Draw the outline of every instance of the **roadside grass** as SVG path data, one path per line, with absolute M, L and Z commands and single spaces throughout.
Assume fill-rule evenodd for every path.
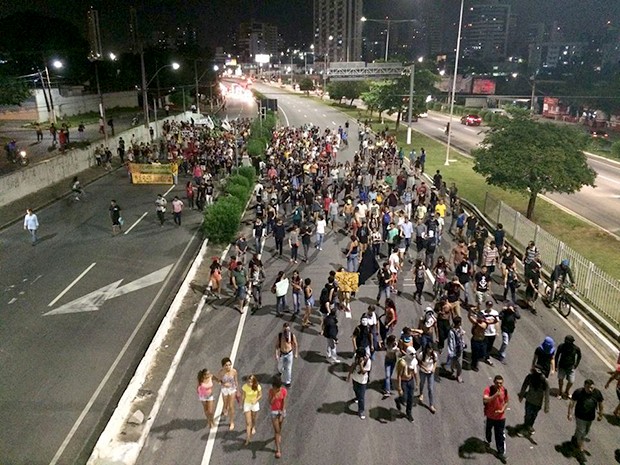
M 518 193 L 504 190 L 494 186 L 487 185 L 483 177 L 472 171 L 473 161 L 453 150 L 450 153 L 450 165 L 445 167 L 446 148 L 444 144 L 416 131 L 412 131 L 412 145 L 406 145 L 406 127 L 401 123 L 397 135 L 398 144 L 405 150 L 405 157 L 414 147 L 418 153 L 423 146 L 427 152 L 426 171 L 431 176 L 439 169 L 448 187 L 454 181 L 459 189 L 459 195 L 482 209 L 485 200 L 486 192 L 509 205 L 524 215 L 528 201 L 527 197 Z M 537 202 L 532 220 L 542 228 L 562 241 L 615 278 L 620 280 L 620 248 L 616 247 L 615 239 L 603 231 L 580 220 L 539 198 Z M 367 112 L 363 110 L 361 119 L 368 119 L 375 130 L 382 130 L 387 126 L 393 133 L 395 126 L 395 122 L 387 118 L 382 125 L 375 112 L 372 119 Z M 349 109 L 338 107 L 352 118 L 359 119 L 358 109 Z M 357 136 L 352 136 L 351 140 L 357 142 Z

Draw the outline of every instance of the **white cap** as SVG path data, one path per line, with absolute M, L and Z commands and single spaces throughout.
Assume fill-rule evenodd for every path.
M 406 353 L 409 355 L 415 355 L 416 351 L 416 350 L 413 346 L 409 346 L 408 348 L 407 346 Z

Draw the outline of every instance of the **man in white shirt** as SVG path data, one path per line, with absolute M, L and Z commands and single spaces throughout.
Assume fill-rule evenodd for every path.
M 35 245 L 38 239 L 36 234 L 39 226 L 37 215 L 33 213 L 32 209 L 28 208 L 24 220 L 24 230 L 30 231 L 33 246 Z
M 405 250 L 406 254 L 410 246 L 413 229 L 413 225 L 410 220 L 409 216 L 405 216 L 405 219 L 402 225 L 400 226 L 401 232 L 404 238 Z
M 485 362 L 493 367 L 493 362 L 491 361 L 490 356 L 497 333 L 499 322 L 499 314 L 493 307 L 493 300 L 487 300 L 486 302 L 485 309 L 481 313 L 485 320 L 487 327 L 484 334 L 487 347 L 486 350 L 486 358 Z
M 323 250 L 322 247 L 323 242 L 326 228 L 327 224 L 323 216 L 324 215 L 319 215 L 316 224 L 316 243 L 315 247 L 319 250 Z
M 397 250 L 395 249 L 390 255 L 388 259 L 390 273 L 392 274 L 391 285 L 391 291 L 396 293 L 396 286 L 398 279 L 398 273 L 402 267 L 399 255 Z

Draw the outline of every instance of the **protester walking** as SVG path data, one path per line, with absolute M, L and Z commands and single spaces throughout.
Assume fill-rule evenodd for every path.
M 575 431 L 572 438 L 572 442 L 578 447 L 580 457 L 577 458 L 584 463 L 586 451 L 584 443 L 588 438 L 592 423 L 596 419 L 601 422 L 603 415 L 603 394 L 596 388 L 593 379 L 585 379 L 583 387 L 575 390 L 572 395 L 568 408 L 567 420 L 572 421 L 574 410 L 575 424 Z
M 519 434 L 524 434 L 529 436 L 535 433 L 534 424 L 539 412 L 544 404 L 544 412 L 548 414 L 549 408 L 549 383 L 539 367 L 533 367 L 524 380 L 518 395 L 519 403 L 525 399 L 525 412 L 523 425 L 519 429 Z
M 296 336 L 292 332 L 289 323 L 284 323 L 281 331 L 277 337 L 275 349 L 275 357 L 278 363 L 278 370 L 287 389 L 291 386 L 292 378 L 292 374 L 293 358 L 298 358 L 298 345 Z
M 351 364 L 347 378 L 347 382 L 352 380 L 355 397 L 355 401 L 358 406 L 358 417 L 363 420 L 366 418 L 365 413 L 365 395 L 372 363 L 370 358 L 362 347 L 356 349 L 354 362 Z
M 174 221 L 177 226 L 181 226 L 181 217 L 184 205 L 182 201 L 180 200 L 178 196 L 175 196 L 172 202 L 172 209 Z
M 501 363 L 505 364 L 506 353 L 508 345 L 514 333 L 516 326 L 516 320 L 520 319 L 520 315 L 514 304 L 511 302 L 499 313 L 501 335 L 502 337 L 502 343 L 500 347 L 498 357 Z
M 282 386 L 282 380 L 276 376 L 272 382 L 272 386 L 269 391 L 268 395 L 270 406 L 270 412 L 274 434 L 274 439 L 276 448 L 275 457 L 280 459 L 282 455 L 281 447 L 282 439 L 282 430 L 283 422 L 286 416 L 286 409 L 287 389 Z
M 256 432 L 257 416 L 260 409 L 259 401 L 262 399 L 262 389 L 257 378 L 254 374 L 248 376 L 246 383 L 242 387 L 242 402 L 246 425 L 246 436 L 245 445 L 247 446 Z
M 504 386 L 504 378 L 500 375 L 496 375 L 493 381 L 493 385 L 486 387 L 483 394 L 484 415 L 486 419 L 485 432 L 485 439 L 487 447 L 489 447 L 494 433 L 498 457 L 502 463 L 506 463 L 505 425 L 506 423 L 506 411 L 509 401 L 508 393 Z
M 395 400 L 396 407 L 400 412 L 402 409 L 402 405 L 405 404 L 405 413 L 406 417 L 410 422 L 414 421 L 412 414 L 412 409 L 414 402 L 414 395 L 418 374 L 418 360 L 416 356 L 416 351 L 414 347 L 410 346 L 406 348 L 405 355 L 399 359 L 396 365 L 396 369 L 397 387 L 399 396 Z
M 568 399 L 570 390 L 574 383 L 575 379 L 575 372 L 581 360 L 581 350 L 575 343 L 575 338 L 571 335 L 567 335 L 564 340 L 557 348 L 554 358 L 555 366 L 557 370 L 558 384 L 558 396 L 564 399 Z M 564 391 L 564 380 L 568 382 Z
M 24 218 L 24 230 L 26 230 L 30 233 L 31 237 L 31 242 L 33 246 L 38 242 L 37 233 L 39 227 L 39 223 L 38 218 L 31 208 L 27 208 L 25 217 Z
M 197 390 L 198 396 L 203 406 L 203 408 L 208 424 L 209 428 L 213 428 L 215 424 L 214 421 L 214 406 L 213 383 L 213 375 L 208 369 L 203 369 L 198 372 L 197 379 L 198 383 Z
M 114 236 L 121 232 L 123 222 L 121 216 L 120 211 L 121 213 L 121 207 L 117 204 L 116 200 L 110 200 L 109 213 L 112 224 L 112 235 Z
M 158 194 L 155 202 L 156 208 L 156 213 L 161 226 L 163 226 L 165 221 L 165 215 L 167 202 L 166 199 L 161 195 L 163 194 Z
M 332 308 L 327 316 L 323 319 L 322 328 L 322 333 L 327 341 L 327 347 L 326 356 L 329 363 L 339 363 L 340 361 L 337 355 L 338 333 L 339 327 L 338 329 L 337 308 Z
M 221 362 L 222 367 L 215 378 L 221 385 L 221 392 L 223 400 L 223 404 L 222 417 L 229 417 L 229 430 L 234 430 L 235 402 L 238 386 L 238 377 L 237 370 L 233 367 L 232 362 L 229 357 L 224 357 Z

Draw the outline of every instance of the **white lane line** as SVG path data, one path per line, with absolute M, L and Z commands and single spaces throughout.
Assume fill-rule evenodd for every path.
M 169 193 L 177 186 L 173 184 L 163 195 L 163 197 L 166 197 L 168 193 Z
M 332 123 L 335 127 L 337 124 L 335 121 L 332 121 Z
M 48 304 L 48 307 L 51 307 L 67 293 L 74 285 L 92 269 L 96 264 L 97 263 L 93 263 L 76 278 L 53 300 Z
M 286 122 L 286 126 L 290 126 L 289 120 L 287 115 L 286 113 L 280 105 L 279 109 L 283 114 L 285 118 Z
M 142 220 L 148 213 L 149 212 L 145 212 L 141 217 L 132 224 L 129 229 L 127 229 L 124 233 L 124 235 L 126 235 Z
M 326 117 L 326 114 L 322 114 L 323 117 Z
M 597 178 L 601 178 L 614 183 L 616 184 L 620 184 L 620 181 L 617 180 L 609 177 L 598 174 L 597 173 Z
M 209 431 L 207 442 L 201 463 L 201 465 L 209 465 L 215 444 L 215 440 L 218 430 L 221 413 L 223 409 L 223 398 L 220 393 L 214 414 L 216 419 L 213 426 Z M 230 356 L 230 358 L 234 367 L 234 365 L 240 342 L 247 316 L 249 312 L 249 304 L 246 304 L 243 309 L 244 310 L 239 322 Z M 263 238 L 261 248 L 263 250 L 265 242 L 265 238 Z M 228 248 L 224 251 L 227 252 Z
M 144 313 L 126 342 L 85 406 L 62 443 L 56 452 L 49 465 L 56 465 L 67 447 L 92 407 L 124 356 L 147 319 L 150 315 L 156 303 L 164 291 L 171 277 L 175 275 L 175 272 L 190 246 L 201 230 L 197 230 L 188 243 L 174 266 L 167 279 L 161 287 L 149 306 Z

